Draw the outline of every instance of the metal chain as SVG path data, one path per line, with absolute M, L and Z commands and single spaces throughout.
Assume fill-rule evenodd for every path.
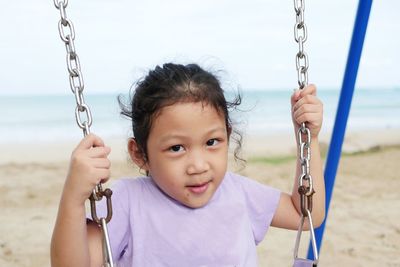
M 313 226 L 311 213 L 312 211 L 312 196 L 315 192 L 313 188 L 313 180 L 310 172 L 311 150 L 311 134 L 305 123 L 301 123 L 297 132 L 297 141 L 299 148 L 299 160 L 301 167 L 301 173 L 298 179 L 298 190 L 300 197 L 301 216 L 294 252 L 295 261 L 298 257 L 298 252 L 301 235 L 306 217 L 307 218 L 310 226 L 311 240 L 315 259 L 313 262 L 316 266 L 318 259 L 318 252 L 316 248 L 315 237 Z M 304 50 L 304 44 L 307 39 L 307 28 L 304 19 L 305 4 L 303 0 L 294 0 L 294 7 L 296 15 L 296 22 L 294 28 L 294 38 L 297 43 L 299 48 L 296 57 L 296 65 L 299 89 L 302 89 L 308 85 L 308 58 L 307 54 Z
M 84 136 L 90 135 L 90 128 L 92 124 L 92 116 L 90 108 L 85 102 L 83 93 L 84 87 L 83 74 L 82 76 L 80 61 L 75 49 L 75 31 L 72 21 L 67 18 L 66 12 L 66 8 L 68 4 L 68 0 L 53 0 L 55 6 L 60 12 L 60 20 L 58 24 L 58 28 L 61 40 L 65 43 L 67 55 L 66 58 L 69 77 L 70 88 L 75 97 L 76 102 L 75 117 L 77 124 L 82 131 Z M 110 222 L 112 215 L 112 210 L 111 199 L 112 191 L 108 189 L 103 190 L 100 182 L 93 190 L 92 194 L 89 198 L 90 202 L 92 219 L 102 228 L 103 238 L 104 267 L 113 267 L 112 258 L 107 227 L 106 223 Z M 102 200 L 103 196 L 107 198 L 107 216 L 104 218 L 97 218 L 96 201 Z
M 303 216 L 307 216 L 306 210 L 312 211 L 312 203 L 308 201 L 314 192 L 312 178 L 310 172 L 311 148 L 311 134 L 305 123 L 302 123 L 297 132 L 297 138 L 299 149 L 299 161 L 301 165 L 301 174 L 298 182 L 300 194 L 308 197 L 304 204 L 310 203 L 309 204 L 301 207 Z M 294 0 L 294 5 L 296 16 L 296 22 L 294 30 L 295 41 L 299 44 L 299 50 L 296 56 L 296 65 L 298 76 L 298 81 L 299 89 L 303 89 L 308 83 L 308 59 L 307 55 L 304 51 L 304 43 L 307 38 L 307 34 L 306 25 L 304 21 L 304 0 Z
M 294 9 L 296 13 L 296 23 L 294 27 L 294 39 L 299 45 L 299 51 L 296 55 L 296 64 L 298 79 L 299 89 L 303 89 L 308 83 L 308 60 L 307 55 L 304 51 L 304 43 L 307 39 L 307 34 L 306 25 L 304 22 L 304 0 L 294 0 Z M 301 166 L 301 174 L 299 178 L 299 191 L 300 195 L 307 196 L 309 200 L 314 192 L 312 178 L 310 172 L 311 148 L 311 134 L 305 123 L 302 123 L 297 132 L 297 141 L 299 148 L 299 159 Z M 306 217 L 307 215 L 307 208 L 311 213 L 312 206 L 312 202 L 306 201 L 303 203 L 307 205 L 301 207 L 302 213 Z
M 298 53 L 296 55 L 296 64 L 299 88 L 302 89 L 308 84 L 308 57 L 304 50 L 304 44 L 307 39 L 307 29 L 306 25 L 304 21 L 304 15 L 305 5 L 303 0 L 294 0 L 294 7 L 296 15 L 296 22 L 294 28 L 294 37 L 296 42 L 298 43 L 299 49 Z
M 92 117 L 91 112 L 89 106 L 85 103 L 83 94 L 84 86 L 83 75 L 82 75 L 80 63 L 78 55 L 76 52 L 74 43 L 75 37 L 75 31 L 72 23 L 67 17 L 66 12 L 66 8 L 68 4 L 68 0 L 54 0 L 54 4 L 57 9 L 59 9 L 61 18 L 58 24 L 58 28 L 61 40 L 63 41 L 66 47 L 67 55 L 66 59 L 69 76 L 70 87 L 72 92 L 75 96 L 76 104 L 75 115 L 76 121 L 78 125 L 83 131 L 84 136 L 90 133 L 90 127 L 92 124 Z M 82 120 L 81 115 L 85 116 L 87 120 Z

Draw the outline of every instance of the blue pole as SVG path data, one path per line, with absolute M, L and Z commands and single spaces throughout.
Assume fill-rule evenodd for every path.
M 349 52 L 338 105 L 334 127 L 329 148 L 324 175 L 326 191 L 326 216 L 324 221 L 320 227 L 315 230 L 316 239 L 318 251 L 320 251 L 321 244 L 329 209 L 336 174 L 341 153 L 344 136 L 354 90 L 364 40 L 371 8 L 372 0 L 360 0 L 359 3 Z M 308 253 L 308 259 L 313 259 L 314 257 L 311 242 L 310 243 Z

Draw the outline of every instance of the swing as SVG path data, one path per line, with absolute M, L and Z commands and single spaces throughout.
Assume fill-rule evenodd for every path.
M 314 193 L 312 178 L 310 174 L 310 163 L 311 157 L 310 153 L 311 135 L 309 130 L 304 123 L 299 128 L 297 134 L 297 139 L 299 146 L 299 158 L 302 172 L 298 181 L 298 191 L 300 195 L 301 215 L 294 251 L 294 260 L 293 267 L 316 267 L 318 262 L 318 252 L 316 246 L 315 237 L 311 215 L 312 207 L 312 196 Z M 79 59 L 74 46 L 75 34 L 73 25 L 66 15 L 66 8 L 68 4 L 68 0 L 53 0 L 55 6 L 60 12 L 61 19 L 58 24 L 58 28 L 60 36 L 66 47 L 67 55 L 67 66 L 69 74 L 69 81 L 71 90 L 75 97 L 76 103 L 75 116 L 78 127 L 83 130 L 83 135 L 86 136 L 90 133 L 90 128 L 92 124 L 92 116 L 89 106 L 85 103 L 83 94 L 84 84 Z M 114 267 L 107 227 L 107 223 L 112 219 L 112 206 L 111 199 L 112 191 L 108 188 L 103 190 L 102 185 L 98 184 L 93 190 L 92 194 L 89 198 L 90 202 L 91 214 L 93 221 L 97 223 L 101 229 L 103 240 L 103 267 Z M 294 7 L 296 14 L 296 23 L 294 29 L 294 37 L 299 46 L 299 50 L 296 56 L 296 65 L 299 89 L 303 89 L 308 83 L 308 59 L 307 55 L 304 51 L 304 43 L 307 38 L 307 30 L 304 21 L 304 0 L 294 0 Z M 311 242 L 314 254 L 314 260 L 304 259 L 298 257 L 298 251 L 305 219 L 309 221 Z M 100 201 L 104 196 L 107 201 L 107 213 L 106 217 L 98 218 L 96 210 L 96 201 Z M 82 120 L 81 116 L 85 116 L 86 120 Z

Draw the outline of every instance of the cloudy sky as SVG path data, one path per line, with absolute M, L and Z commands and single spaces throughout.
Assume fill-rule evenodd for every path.
M 227 86 L 240 87 L 244 90 L 255 89 L 292 88 L 296 86 L 295 55 L 298 48 L 293 36 L 293 28 L 295 21 L 293 1 L 265 0 L 204 0 L 200 1 L 182 0 L 69 0 L 67 16 L 74 23 L 76 34 L 75 45 L 81 62 L 86 92 L 123 92 L 147 70 L 158 64 L 171 61 L 182 63 L 196 62 L 207 68 L 223 71 L 222 76 Z M 51 0 L 0 0 L 0 80 L 0 93 L 12 94 L 39 93 L 69 93 L 64 46 L 59 36 L 57 26 L 60 14 Z M 309 78 L 321 88 L 338 88 L 341 84 L 358 1 L 354 0 L 341 0 L 331 1 L 307 0 L 305 18 L 309 35 L 305 48 L 310 61 Z M 397 15 L 400 8 L 400 0 L 380 0 L 373 3 L 359 74 L 357 86 L 372 88 L 400 87 L 400 21 Z

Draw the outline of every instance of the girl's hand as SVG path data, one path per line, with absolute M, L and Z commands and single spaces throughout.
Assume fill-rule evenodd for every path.
M 105 146 L 101 138 L 93 134 L 89 134 L 81 141 L 72 153 L 69 170 L 64 188 L 63 196 L 76 203 L 79 205 L 84 205 L 84 203 L 90 195 L 97 184 L 101 182 L 106 182 L 110 176 L 110 167 L 111 163 L 107 157 L 111 150 L 109 147 Z
M 296 133 L 301 123 L 306 122 L 306 126 L 310 129 L 311 137 L 317 137 L 321 129 L 323 117 L 323 105 L 321 101 L 317 98 L 316 93 L 317 90 L 315 86 L 311 84 L 301 90 L 297 90 L 292 94 L 291 98 L 292 114 L 292 119 L 295 127 Z

